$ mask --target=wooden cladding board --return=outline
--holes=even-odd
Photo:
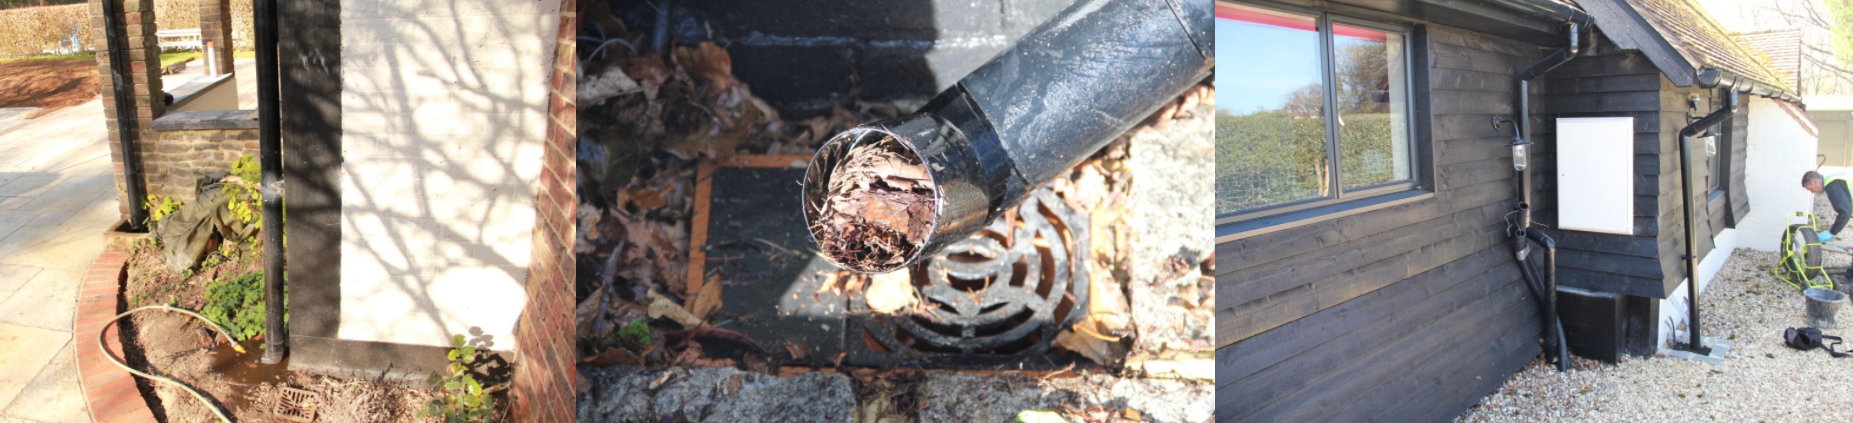
[[[1486,124],[1494,113],[1509,117],[1516,113],[1516,82],[1510,70],[1523,68],[1543,56],[1539,46],[1438,25],[1426,25],[1413,34],[1418,56],[1430,53],[1429,67],[1414,70],[1414,92],[1425,93],[1431,107],[1414,113],[1428,132],[1436,195],[1416,201],[1217,245],[1217,418],[1223,421],[1433,421],[1453,418],[1538,352],[1539,310],[1508,251],[1505,218],[1517,202],[1508,133]],[[1644,247],[1622,242],[1615,250],[1651,252],[1651,241]],[[1545,91],[1540,83],[1532,87],[1534,99],[1543,97]]]

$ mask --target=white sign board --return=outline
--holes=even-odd
[[[1595,118],[1557,118],[1557,174],[1558,225],[1560,229],[1627,235],[1633,235],[1633,117],[1599,117]]]

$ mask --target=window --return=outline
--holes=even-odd
[[[1321,13],[1303,13],[1224,3],[1217,4],[1216,36],[1219,56],[1239,58],[1225,61],[1217,75],[1216,148],[1216,209],[1219,223],[1285,213],[1414,189],[1416,185],[1410,121],[1408,30]]]

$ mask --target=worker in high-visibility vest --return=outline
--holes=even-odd
[[[1825,176],[1815,171],[1809,171],[1804,174],[1802,182],[1803,187],[1814,194],[1826,193],[1836,214],[1833,225],[1827,230],[1818,232],[1818,241],[1826,243],[1833,239],[1834,235],[1839,233],[1846,227],[1853,212],[1853,193],[1849,193],[1849,185],[1846,174],[1840,173]]]

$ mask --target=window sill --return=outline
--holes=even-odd
[[[1295,228],[1329,220],[1345,217],[1433,198],[1436,193],[1426,190],[1411,190],[1382,195],[1249,220],[1217,225],[1215,242],[1219,244]]]

